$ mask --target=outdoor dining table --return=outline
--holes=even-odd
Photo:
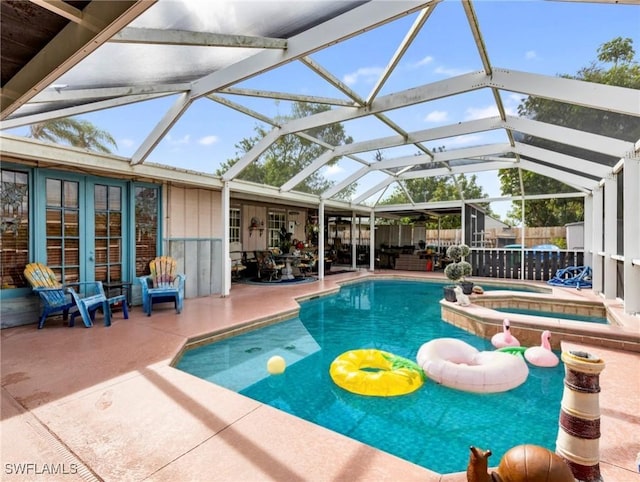
[[[283,279],[290,280],[296,278],[293,274],[293,265],[294,261],[299,260],[302,256],[289,253],[291,254],[284,254],[276,256],[276,259],[284,261],[285,267],[283,268],[281,278]]]

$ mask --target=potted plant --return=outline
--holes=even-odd
[[[446,254],[451,261],[445,268],[444,272],[448,279],[461,286],[464,294],[471,294],[473,287],[473,282],[466,281],[466,276],[470,276],[472,272],[472,265],[464,259],[470,252],[469,246],[462,244],[460,245],[453,245],[448,248]],[[453,290],[454,286],[445,286],[444,290],[445,300],[455,302],[456,300],[455,293]]]

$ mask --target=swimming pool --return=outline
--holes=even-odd
[[[389,398],[366,397],[346,392],[334,384],[329,375],[329,366],[336,356],[351,349],[376,348],[415,360],[419,347],[428,340],[441,337],[454,337],[462,339],[479,349],[492,350],[491,343],[441,321],[439,301],[442,297],[442,283],[389,280],[374,280],[343,286],[338,294],[302,303],[299,317],[291,319],[231,338],[187,351],[176,366],[183,370],[310,421],[440,473],[464,471],[467,464],[470,444],[492,449],[496,465],[503,453],[514,445],[532,443],[554,450],[563,388],[563,367],[547,368],[531,367],[526,383],[511,391],[498,394],[472,394],[443,387],[428,380],[418,391],[408,395]],[[270,376],[266,369],[267,359],[276,354],[285,358],[288,365],[284,375]]]

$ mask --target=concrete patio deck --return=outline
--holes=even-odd
[[[147,318],[139,307],[132,308],[130,320],[123,320],[121,313],[114,313],[112,327],[103,327],[100,315],[94,328],[66,327],[61,320],[49,320],[42,331],[33,325],[7,329],[1,331],[2,391],[1,405],[2,481],[60,481],[91,480],[120,481],[304,481],[422,481],[465,482],[465,473],[441,475],[172,368],[169,364],[189,340],[297,310],[297,299],[338,290],[340,282],[371,276],[367,271],[334,275],[318,282],[283,286],[257,286],[234,284],[228,298],[213,296],[187,300],[182,314],[176,315],[170,304],[161,305]],[[573,343],[562,348],[586,350],[604,359],[606,366],[600,377],[601,437],[600,441],[601,471],[606,481],[627,482],[640,481],[634,458],[640,450],[640,354]],[[432,273],[381,271],[376,274],[428,277]],[[589,296],[585,291],[571,295]]]

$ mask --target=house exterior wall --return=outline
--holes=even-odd
[[[223,224],[221,210],[221,193],[213,190],[197,189],[165,185],[163,198],[164,206],[163,248],[164,253],[176,259],[179,271],[185,274],[185,298],[207,296],[221,292],[222,288],[223,264],[222,260],[223,236]]]

